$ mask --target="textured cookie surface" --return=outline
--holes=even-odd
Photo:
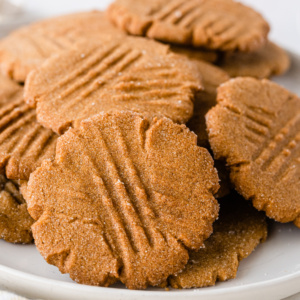
[[[185,123],[192,116],[194,95],[201,87],[201,81],[199,72],[189,60],[170,52],[168,47],[159,43],[139,38],[119,38],[113,41],[102,44],[80,45],[77,50],[68,51],[51,58],[40,68],[29,75],[25,88],[25,100],[33,106],[36,102],[38,121],[42,124],[58,133],[62,133],[70,126],[76,126],[81,120],[101,112],[108,112],[126,110],[138,112],[149,118],[166,116],[179,123]]]
[[[15,31],[0,42],[0,68],[3,73],[17,81],[24,82],[28,74],[31,70],[35,69],[43,63],[45,59],[62,50],[72,48],[75,44],[84,39],[96,39],[100,36],[113,34],[114,36],[118,35],[122,35],[121,31],[116,29],[105,17],[104,13],[97,11],[92,11],[58,17],[41,21]]]
[[[211,109],[206,117],[210,144],[216,158],[225,158],[231,170],[230,177],[237,191],[247,199],[251,199],[257,209],[266,211],[268,216],[280,222],[288,222],[293,221],[300,228],[300,179],[300,99],[296,96],[278,85],[267,80],[260,80],[249,78],[239,78],[230,81],[221,86],[218,91],[218,105]]]
[[[3,174],[0,174],[0,238],[12,243],[31,243],[33,240],[31,229],[31,225],[33,224],[33,220],[30,216],[27,210],[27,206],[24,199],[19,190],[19,185],[15,182],[7,179],[3,172]]]
[[[23,100],[23,89],[6,77],[0,75],[0,169],[4,168],[7,177],[11,179],[20,179],[27,180],[31,172],[35,170],[41,164],[42,160],[54,158],[57,135],[50,130],[43,127],[37,123],[35,110],[31,108]]]
[[[217,104],[216,98],[217,96],[217,87],[229,79],[228,74],[221,69],[208,63],[199,61],[194,61],[195,67],[196,65],[201,74],[202,78],[203,90],[198,93],[195,99],[194,106],[194,112],[193,116],[186,125],[194,132],[195,132],[198,138],[198,145],[204,147],[209,147],[208,138],[205,121],[205,115],[213,106]]]
[[[273,75],[278,75],[282,74],[287,71],[290,65],[290,60],[288,54],[282,49],[278,46],[271,42],[267,42],[267,44],[261,48],[254,52],[248,53],[229,53],[223,57],[219,65],[222,68],[227,72],[228,72],[231,77],[246,76],[254,77],[259,79],[262,78],[267,78]]]
[[[109,8],[108,12],[111,19],[119,28],[134,35],[141,35],[167,42],[184,45],[192,45],[198,47],[205,47],[211,49],[228,50],[251,51],[259,48],[264,43],[269,30],[269,26],[260,14],[250,8],[231,0],[143,0],[139,1],[131,0],[116,0]]]
[[[205,248],[201,249],[197,252],[191,251],[189,261],[186,267],[182,272],[175,276],[171,276],[168,281],[173,288],[183,288],[202,287],[214,285],[218,281],[224,281],[230,279],[235,278],[238,270],[239,262],[250,255],[260,242],[264,241],[267,236],[267,224],[266,219],[263,213],[259,212],[252,207],[243,199],[235,194],[233,194],[221,200],[220,207],[220,214],[219,218],[214,224],[214,230],[212,235],[209,239],[205,241]]]
[[[168,276],[183,269],[188,260],[188,249],[199,249],[212,230],[212,223],[218,215],[218,204],[212,195],[218,190],[218,175],[213,167],[213,161],[207,150],[196,146],[196,137],[183,125],[179,125],[166,118],[154,120],[150,123],[138,115],[128,112],[121,112],[113,114],[100,114],[82,122],[79,128],[70,130],[58,139],[56,159],[52,162],[46,161],[31,175],[25,195],[30,215],[37,221],[32,228],[37,247],[48,263],[56,265],[61,271],[70,273],[71,278],[81,283],[96,285],[110,285],[118,278],[130,288],[145,288],[149,285],[157,285],[166,280]]]

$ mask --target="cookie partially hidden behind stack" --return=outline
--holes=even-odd
[[[145,36],[166,42],[183,45],[192,45],[196,47],[203,47],[209,49],[216,49],[224,51],[232,50],[247,51],[253,51],[261,47],[265,42],[269,30],[269,26],[259,13],[240,3],[230,0],[144,0],[140,1],[130,0],[116,0],[108,9],[108,14],[116,26],[129,33],[135,35]]]
[[[198,145],[204,147],[209,147],[208,137],[206,128],[205,117],[206,113],[214,106],[217,104],[216,98],[217,96],[217,88],[223,83],[230,79],[227,73],[221,69],[208,63],[194,60],[193,62],[198,69],[202,76],[203,91],[201,91],[197,94],[194,105],[194,112],[193,116],[186,125],[194,132],[195,132],[198,138]]]
[[[241,197],[234,193],[220,201],[220,214],[219,218],[214,224],[214,231],[211,237],[205,241],[205,247],[197,252],[191,251],[189,261],[183,272],[169,278],[169,284],[174,288],[181,288],[204,287],[214,285],[218,281],[224,281],[230,279],[235,278],[238,270],[239,262],[250,255],[258,245],[260,243],[266,240],[267,236],[267,224],[265,215],[257,211]]]
[[[92,11],[90,12],[82,12],[44,20],[21,28],[13,32],[7,37],[0,42],[0,69],[5,75],[19,82],[24,82],[29,72],[37,68],[48,58],[54,54],[66,49],[70,49],[79,42],[86,41],[97,40],[101,37],[113,35],[115,37],[123,35],[121,31],[115,28],[106,18],[104,13],[99,11]]]
[[[43,127],[36,121],[36,114],[35,109],[30,108],[30,106],[23,101],[23,88],[0,74],[0,168],[5,170],[6,176],[11,179],[17,179],[28,180],[30,173],[38,167],[44,159],[51,159],[54,157],[56,142],[58,136],[50,130]]]
[[[288,55],[285,51],[275,44],[269,41],[266,44],[254,52],[248,53],[235,52],[231,53],[224,53],[222,58],[217,64],[226,71],[231,77],[246,76],[254,77],[260,79],[264,78],[268,78],[274,75],[280,75],[286,72],[290,65],[290,60]]]
[[[25,196],[31,216],[37,221],[32,228],[37,248],[48,262],[57,266],[64,273],[70,273],[71,278],[81,283],[107,286],[119,279],[130,289],[145,288],[149,285],[158,285],[166,280],[168,276],[176,273],[183,269],[188,260],[188,249],[198,250],[212,232],[212,225],[218,214],[218,204],[213,196],[219,188],[217,173],[213,166],[213,161],[207,150],[196,146],[196,136],[183,125],[179,125],[166,118],[149,122],[140,116],[129,111],[111,114],[100,114],[82,122],[79,128],[71,129],[58,140],[56,157],[53,162],[45,161],[42,166],[31,175]]]

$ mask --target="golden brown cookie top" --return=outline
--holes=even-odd
[[[294,221],[296,225],[300,226],[299,216],[300,212],[300,182],[299,178],[300,170],[300,98],[276,84],[267,80],[258,80],[251,78],[239,78],[229,81],[221,86],[218,91],[218,105],[211,109],[206,117],[209,139],[213,151],[216,158],[224,158],[231,169],[231,180],[234,184],[236,189],[247,199],[251,199],[255,207],[266,212],[269,217],[281,222],[287,222]]]
[[[227,51],[229,50],[250,51],[257,49],[264,44],[270,27],[260,14],[248,7],[240,3],[229,0],[145,0],[138,1],[132,0],[117,0],[108,8],[108,14],[113,22],[121,29],[131,34],[145,36],[167,42],[183,45],[192,45],[198,47],[202,47]]]
[[[29,72],[37,68],[50,56],[63,50],[72,48],[77,43],[83,40],[96,39],[105,36],[114,35],[114,37],[123,35],[121,31],[115,28],[108,20],[103,12],[97,11],[84,12],[61,16],[37,22],[17,30],[13,32],[7,37],[0,42],[0,68],[3,73],[17,81],[24,82]]]
[[[71,126],[77,126],[81,120],[101,112],[108,112],[126,110],[138,112],[149,118],[166,116],[179,123],[184,123],[191,118],[193,111],[193,102],[195,94],[201,87],[201,77],[196,67],[187,59],[170,52],[168,47],[159,43],[141,38],[126,38],[122,39],[115,39],[109,42],[97,44],[81,44],[76,50],[66,51],[49,59],[38,69],[29,75],[25,88],[25,100],[32,105],[37,105],[38,122],[58,133],[62,133]]]
[[[246,76],[254,77],[260,79],[282,74],[287,71],[290,65],[290,60],[288,54],[281,48],[275,44],[268,41],[264,46],[254,52],[248,53],[229,53],[224,55],[219,64],[219,66],[227,72],[228,72],[231,77]]]
[[[27,210],[27,206],[24,199],[19,190],[19,185],[17,182],[7,179],[2,170],[0,177],[0,238],[12,243],[31,243],[33,240],[31,226],[33,224],[33,220],[30,216]]]
[[[110,285],[118,278],[130,289],[145,288],[149,285],[157,285],[166,280],[168,276],[183,269],[188,260],[188,249],[199,249],[212,231],[212,224],[218,214],[218,204],[212,195],[218,190],[218,179],[216,171],[213,167],[213,161],[206,149],[196,146],[196,137],[183,125],[179,125],[166,118],[149,122],[140,116],[130,112],[120,112],[112,114],[100,114],[82,122],[78,128],[69,130],[58,139],[56,157],[53,162],[46,161],[31,175],[25,196],[30,214],[37,221],[33,227],[33,232],[37,248],[48,262],[57,266],[63,273],[68,272],[73,280],[82,283],[96,285]]]
[[[214,229],[213,233],[209,239],[205,241],[205,248],[199,250],[198,252],[190,251],[190,258],[188,263],[183,272],[169,278],[170,285],[174,288],[183,288],[202,287],[214,285],[218,281],[224,281],[230,279],[235,278],[238,270],[239,262],[250,255],[260,242],[266,241],[267,233],[267,224],[265,215],[257,211],[241,198],[234,193],[220,201],[220,214],[219,218],[214,224]]]
[[[38,167],[44,159],[50,159],[54,158],[56,141],[58,136],[50,130],[43,127],[37,123],[35,109],[30,108],[23,100],[23,88],[2,75],[0,75],[0,168],[5,170],[6,176],[11,179],[19,179],[28,180],[30,173]]]

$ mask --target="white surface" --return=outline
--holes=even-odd
[[[76,300],[93,299],[146,299],[203,299],[207,300],[216,299],[265,299],[282,299],[300,291],[300,230],[291,224],[276,224],[272,222],[269,238],[265,244],[259,246],[251,256],[242,262],[236,279],[227,282],[219,283],[214,287],[189,290],[173,290],[169,292],[162,290],[150,289],[146,291],[129,291],[120,286],[106,288],[83,286],[72,282],[67,275],[61,275],[55,267],[46,264],[34,246],[17,246],[0,241],[0,285],[4,288],[31,298]],[[274,80],[300,94],[300,0],[245,0],[244,2],[256,7],[270,21],[272,28],[271,37],[274,41],[296,53],[292,55],[293,64],[290,73]],[[110,1],[98,0],[86,0],[82,1],[66,0],[61,1],[53,0],[48,2],[35,0],[25,0],[25,14],[14,19],[6,25],[0,24],[0,35],[6,33],[14,27],[29,21],[49,16],[81,10],[105,8]],[[300,299],[299,295],[290,298],[294,300]]]

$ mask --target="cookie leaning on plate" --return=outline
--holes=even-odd
[[[260,14],[248,7],[240,3],[229,0],[143,0],[139,1],[131,0],[116,0],[108,9],[108,14],[115,25],[130,34],[144,36],[166,42],[183,45],[192,45],[196,47],[203,47],[209,49],[216,49],[224,51],[234,50],[245,51],[253,51],[261,47],[265,42],[270,27]]]
[[[169,284],[174,288],[181,288],[204,287],[214,285],[218,281],[223,281],[235,278],[240,261],[249,256],[261,242],[266,240],[268,232],[266,218],[264,214],[257,211],[247,203],[239,196],[233,193],[220,201],[220,214],[219,218],[214,224],[214,229],[213,233],[209,239],[205,241],[205,248],[199,250],[198,252],[190,251],[190,259],[185,269],[180,274],[169,277]]]
[[[56,266],[64,273],[70,273],[71,278],[80,283],[107,286],[119,279],[130,289],[145,288],[149,285],[158,285],[166,280],[168,276],[176,273],[183,269],[188,260],[188,249],[199,249],[212,231],[212,225],[218,214],[218,204],[213,195],[218,189],[218,177],[211,157],[206,149],[196,146],[196,136],[183,125],[179,125],[166,118],[155,119],[150,122],[137,114],[129,112],[120,112],[112,114],[100,114],[83,121],[79,127],[68,131],[58,139],[56,156],[53,162],[46,161],[31,175],[25,195],[30,215],[37,221],[32,228],[37,248],[48,262]]]
[[[99,11],[93,11],[89,12],[82,12],[44,20],[21,28],[13,32],[7,37],[0,41],[0,69],[5,75],[19,82],[24,82],[29,72],[37,68],[50,56],[63,50],[72,48],[77,43],[84,40],[96,40],[104,36],[112,35],[115,37],[124,35],[121,31],[115,28],[106,18],[104,13]]]
[[[206,119],[210,144],[216,159],[225,159],[231,170],[230,177],[237,191],[247,199],[251,199],[255,207],[260,210],[264,210],[269,217],[281,222],[294,222],[296,226],[300,227],[300,182],[299,178],[300,174],[300,98],[276,84],[267,80],[259,80],[251,78],[238,78],[229,81],[218,88],[218,104],[208,112]]]
[[[190,119],[193,113],[193,102],[196,94],[201,88],[201,75],[196,67],[186,58],[175,54],[170,51],[168,46],[141,38],[113,38],[110,42],[91,44],[84,43],[73,50],[63,52],[50,58],[38,69],[30,73],[26,82],[24,98],[32,106],[36,105],[38,122],[58,133],[62,133],[71,126],[78,126],[81,120],[101,112],[108,112],[124,110],[129,110],[141,113],[147,118],[160,117],[168,117],[177,123],[185,123]]]

